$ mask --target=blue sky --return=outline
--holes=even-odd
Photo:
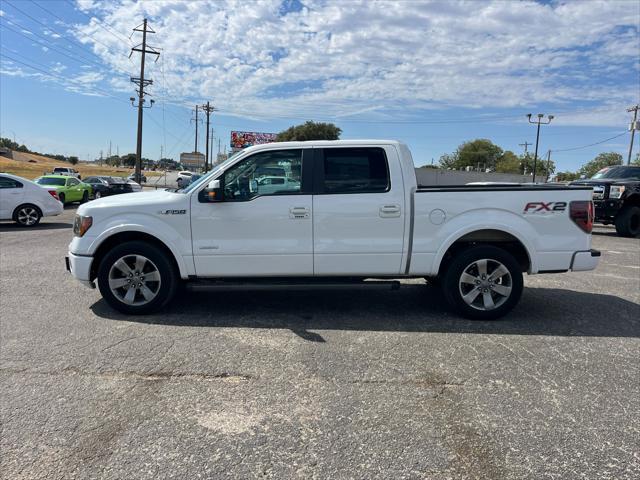
[[[216,140],[228,146],[230,130],[276,132],[306,120],[331,121],[343,128],[342,138],[388,138],[404,140],[411,147],[416,165],[434,162],[466,140],[487,137],[505,149],[522,152],[521,142],[535,142],[535,127],[527,123],[526,113],[547,113],[557,117],[541,130],[540,155],[549,149],[560,170],[575,169],[602,151],[618,151],[626,157],[629,139],[627,107],[640,101],[640,1],[531,2],[479,1],[447,2],[347,2],[280,0],[257,2],[220,1],[48,0],[7,0],[0,3],[0,133],[40,151],[95,158],[111,146],[114,154],[135,151],[137,113],[128,100],[135,93],[128,77],[138,75],[139,55],[127,56],[139,37],[131,32],[146,16],[157,33],[148,40],[162,51],[158,63],[149,62],[147,73],[155,82],[148,89],[157,103],[145,112],[143,156],[158,159],[162,148],[169,158],[194,149],[193,106],[210,100],[218,110],[212,117]],[[563,151],[618,136],[596,146]],[[199,150],[204,149],[204,125],[200,126]]]

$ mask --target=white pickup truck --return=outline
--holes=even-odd
[[[81,179],[81,177],[80,173],[76,170],[72,168],[68,167],[55,167],[52,172],[52,174],[59,175],[74,177],[80,179]]]
[[[197,290],[222,288],[321,287],[354,284],[366,286],[396,285],[398,279],[421,277],[439,280],[448,303],[463,316],[476,319],[496,319],[511,310],[521,297],[524,271],[530,274],[593,270],[601,253],[591,249],[593,209],[591,188],[579,187],[523,185],[418,186],[410,150],[398,141],[359,140],[273,143],[244,149],[184,190],[165,190],[105,198],[79,206],[74,225],[74,237],[68,248],[67,269],[79,280],[94,288],[95,280],[104,298],[113,308],[132,315],[158,311],[172,299],[181,280]],[[263,181],[269,168],[277,168],[287,179],[280,189]]]

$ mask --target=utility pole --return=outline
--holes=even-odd
[[[214,138],[214,130],[212,127],[210,130],[211,139],[209,151],[209,154],[210,164],[212,168],[214,164],[213,149],[215,136]]]
[[[518,145],[524,147],[524,151],[525,155],[526,156],[528,152],[528,146],[533,145],[533,144],[526,141],[523,143]]]
[[[627,109],[627,112],[634,112],[634,117],[630,127],[631,133],[630,144],[629,148],[628,155],[627,165],[630,165],[633,147],[635,130],[637,129],[637,119],[638,111],[640,108],[640,103],[634,106]]]
[[[155,100],[151,100],[149,107],[144,106],[145,101],[144,96],[146,93],[143,89],[148,85],[150,85],[154,82],[150,79],[144,79],[145,69],[145,57],[147,53],[156,55],[156,62],[160,54],[155,48],[147,45],[147,33],[156,33],[148,25],[147,19],[145,18],[142,25],[142,31],[139,26],[132,30],[135,32],[142,32],[142,43],[132,48],[129,57],[136,51],[141,53],[140,77],[131,77],[130,81],[138,86],[138,115],[137,138],[136,152],[135,175],[135,181],[140,184],[141,176],[142,140],[143,114],[143,108],[150,108],[153,104]],[[134,106],[135,97],[130,97],[131,102]]]
[[[200,106],[196,105],[195,110],[195,120],[193,118],[192,121],[195,121],[195,141],[194,153],[198,153],[198,109],[199,107]]]
[[[100,154],[100,158],[99,163],[100,161],[100,166],[104,165],[103,164],[103,152],[101,149]]]
[[[519,144],[519,146],[523,146],[524,148],[524,154],[523,171],[523,175],[526,175],[527,165],[526,163],[528,155],[528,146],[532,145],[533,144],[526,141],[522,144]]]
[[[206,114],[206,138],[205,161],[205,169],[204,167],[205,174],[208,170],[209,164],[209,138],[210,120],[210,116],[212,112],[216,110],[212,104],[211,106],[209,101],[204,105],[202,105],[202,108]]]
[[[537,114],[537,121],[531,121],[532,114],[527,114],[529,123],[537,124],[537,132],[535,148],[534,159],[533,176],[532,183],[535,183],[536,179],[537,156],[539,143],[540,127],[541,124],[547,124],[551,123],[551,122],[554,117],[553,115],[548,115],[548,121],[544,122],[542,120],[545,114]]]
[[[545,183],[547,183],[549,179],[550,173],[550,162],[551,150],[548,150],[547,155],[547,163],[546,174],[546,178]]]

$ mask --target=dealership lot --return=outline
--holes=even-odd
[[[240,292],[203,294],[182,293],[164,314],[129,318],[110,310],[97,291],[81,287],[63,268],[75,208],[68,207],[62,216],[44,219],[37,229],[18,229],[12,224],[0,224],[0,405],[2,416],[0,471],[4,478],[358,478],[636,478],[640,470],[640,240],[619,238],[612,227],[596,227],[593,246],[603,251],[602,263],[595,272],[528,277],[522,302],[505,321],[475,323],[454,317],[445,308],[438,290],[415,280],[398,291],[365,290]]]

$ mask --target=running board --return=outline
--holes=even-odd
[[[213,281],[199,280],[186,283],[186,288],[191,291],[195,292],[210,291],[253,291],[282,289],[287,290],[323,290],[348,288],[353,289],[372,289],[372,288],[396,290],[400,288],[400,282],[396,280],[384,281],[386,280],[370,280],[351,282],[346,281],[324,282],[309,282],[305,283],[292,281],[292,282],[281,281],[267,282],[255,282]]]

